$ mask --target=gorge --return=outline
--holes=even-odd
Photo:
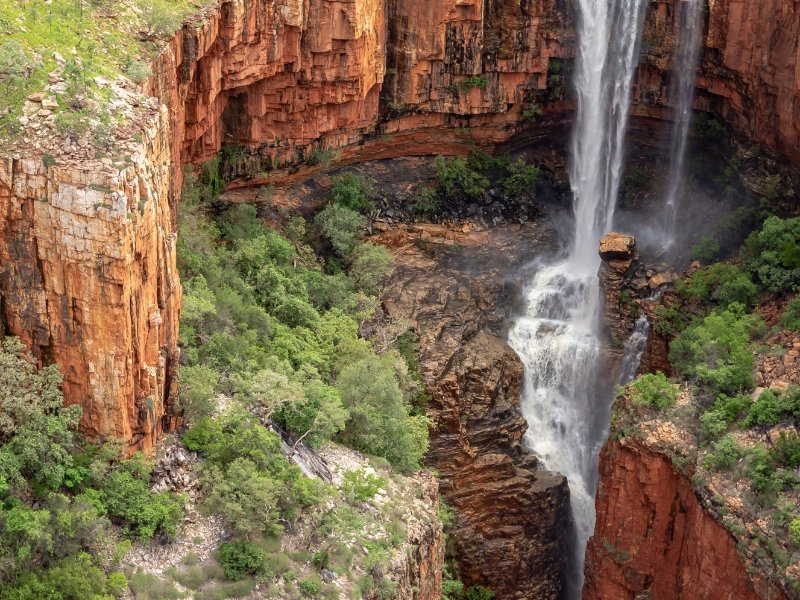
[[[614,385],[634,379],[640,357],[644,372],[670,371],[667,346],[679,335],[662,333],[656,313],[672,301],[673,282],[689,266],[688,249],[723,216],[717,204],[701,205],[694,144],[734,173],[722,184],[745,197],[760,197],[795,214],[800,148],[800,6],[776,0],[649,1],[411,0],[222,0],[162,39],[143,82],[107,77],[98,84],[124,111],[113,152],[95,151],[89,138],[58,134],[47,124],[43,99],[27,95],[16,139],[3,142],[0,163],[0,336],[18,336],[39,364],[61,367],[65,402],[82,406],[81,431],[92,439],[120,438],[131,451],[152,449],[181,423],[179,326],[183,289],[178,274],[178,214],[186,164],[201,174],[213,162],[225,183],[224,206],[246,202],[277,207],[273,221],[286,224],[286,211],[313,215],[335,179],[351,171],[375,179],[382,202],[369,224],[370,241],[391,249],[396,266],[383,294],[383,312],[412,324],[434,424],[426,465],[438,472],[441,497],[455,509],[450,556],[465,584],[485,586],[499,598],[793,598],[797,593],[740,540],[771,536],[772,529],[755,530],[761,515],[742,517],[746,534],[735,534],[692,478],[703,471],[675,466],[686,457],[648,437],[618,436]],[[404,216],[420,181],[436,181],[435,164],[424,157],[474,155],[476,150],[523,157],[542,171],[529,212],[503,207],[497,194],[432,211],[432,225]],[[440,574],[427,579],[410,566],[401,597],[440,598],[443,545],[434,526],[415,529],[419,572]],[[657,189],[633,213],[654,221],[653,233],[629,226],[630,164],[653,176]],[[638,239],[597,254],[601,238],[621,224]],[[722,127],[722,133],[698,139],[689,120],[693,113]],[[786,579],[798,578],[796,550],[787,552]],[[664,264],[658,246],[678,246],[675,265]],[[43,97],[59,100],[59,65]],[[614,218],[617,198],[624,198],[625,222]],[[719,158],[730,135],[736,158]],[[772,300],[783,309],[789,293]]]

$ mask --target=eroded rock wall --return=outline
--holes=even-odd
[[[88,435],[120,438],[140,447],[149,447],[163,429],[170,429],[177,363],[177,331],[181,292],[175,261],[174,192],[172,185],[171,132],[166,110],[155,110],[145,124],[140,151],[129,156],[125,163],[95,160],[77,164],[15,154],[0,161],[0,332],[19,336],[39,361],[61,366],[66,402],[83,406],[82,428]]]
[[[126,166],[120,176],[105,173],[90,157],[63,161],[56,155],[56,167],[44,168],[41,155],[24,148],[5,153],[0,201],[6,218],[0,231],[3,256],[0,311],[4,330],[23,337],[43,361],[56,361],[65,373],[67,401],[85,406],[84,429],[91,434],[116,436],[146,443],[167,411],[179,311],[172,236],[184,162],[203,163],[225,145],[245,145],[241,173],[264,171],[306,162],[314,151],[344,147],[350,160],[357,160],[362,149],[373,159],[408,153],[469,151],[476,143],[489,145],[534,132],[567,120],[573,106],[569,89],[570,66],[574,51],[574,8],[562,0],[387,0],[224,0],[200,21],[187,23],[152,64],[152,75],[144,87],[166,114],[158,120],[158,142],[140,142],[141,168]],[[800,7],[775,0],[764,3],[715,0],[709,4],[708,31],[696,106],[713,110],[743,134],[800,163],[800,66],[797,41],[800,37]],[[635,93],[634,115],[651,119],[668,119],[669,53],[678,16],[673,1],[651,3]],[[108,199],[121,194],[137,211],[139,202],[128,180],[150,190],[158,205],[149,213],[127,217],[128,209],[98,216],[93,205],[107,201],[71,197],[68,189],[90,189]],[[147,333],[153,306],[162,315],[157,334]],[[56,204],[34,204],[46,193]]]
[[[597,521],[594,535],[588,543],[583,600],[633,600],[641,598],[662,600],[787,600],[786,595],[739,556],[735,538],[702,505],[688,477],[676,469],[670,456],[633,437],[627,437],[622,440],[611,439],[602,450],[600,462],[600,482],[597,494]]]
[[[462,578],[466,585],[481,584],[493,589],[497,598],[524,600],[555,600],[564,597],[572,530],[568,487],[565,477],[545,471],[537,459],[521,442],[527,426],[520,409],[520,392],[524,374],[521,360],[498,334],[503,322],[507,279],[521,267],[531,247],[538,243],[536,227],[528,226],[500,226],[488,232],[466,232],[433,225],[405,227],[379,235],[377,241],[394,247],[396,270],[388,289],[386,306],[391,315],[409,320],[418,334],[423,378],[432,397],[428,410],[436,425],[431,434],[431,448],[425,461],[438,472],[443,499],[456,511],[451,530]],[[457,243],[464,251],[449,252]]]

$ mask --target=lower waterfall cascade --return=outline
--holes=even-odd
[[[598,455],[608,433],[611,393],[601,395],[603,364],[599,329],[600,293],[597,272],[600,262],[597,247],[601,236],[611,228],[623,167],[625,133],[628,120],[633,75],[637,64],[645,4],[644,0],[579,0],[579,53],[574,81],[578,102],[570,175],[575,219],[572,246],[567,256],[540,267],[526,288],[525,309],[509,331],[509,342],[525,365],[522,409],[529,426],[525,441],[549,469],[564,474],[569,481],[571,506],[576,528],[575,549],[567,585],[568,597],[579,598],[583,582],[583,566],[586,544],[594,529]]]

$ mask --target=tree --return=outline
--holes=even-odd
[[[355,211],[335,203],[330,203],[315,217],[315,221],[338,254],[344,258],[348,258],[356,247],[361,233],[367,227],[367,219]]]
[[[265,421],[271,419],[276,412],[286,405],[297,405],[303,402],[304,396],[302,387],[297,383],[293,381],[286,375],[267,368],[259,371],[250,378],[239,378],[237,384],[238,390],[235,397],[251,408]]]
[[[384,247],[369,243],[359,244],[354,253],[354,258],[350,267],[349,274],[357,289],[367,294],[380,296],[381,287],[385,280],[392,274],[392,257]]]
[[[419,463],[428,448],[428,428],[431,421],[423,416],[411,416],[395,373],[391,360],[373,355],[362,359],[343,370],[337,382],[344,404],[350,412],[350,419],[342,435],[343,440],[349,445],[366,453],[385,457],[399,470],[408,472],[419,468]]]
[[[0,44],[0,82],[5,85],[6,94],[10,94],[13,89],[23,83],[37,65],[35,61],[30,58],[18,41],[12,39]]]
[[[212,414],[216,408],[216,387],[219,380],[219,373],[211,367],[206,365],[184,365],[180,371],[180,391],[179,395],[180,403],[188,422],[192,423],[198,419]]]
[[[758,279],[767,291],[776,292],[800,289],[800,218],[782,219],[776,216],[771,216],[765,221],[761,230],[753,233],[747,239],[742,249],[742,255],[746,266]]]
[[[236,458],[225,470],[212,466],[205,472],[204,485],[210,489],[205,501],[205,507],[212,512],[220,514],[228,527],[239,535],[248,536],[262,532],[279,516],[278,508],[279,500],[286,492],[285,486],[280,482],[261,470],[251,461],[245,458]]]
[[[68,470],[75,465],[71,454],[76,446],[76,432],[81,413],[80,406],[65,407],[61,390],[61,377],[57,366],[51,365],[38,371],[32,358],[25,353],[22,343],[16,338],[9,337],[2,341],[0,348],[0,405],[3,409],[0,413],[0,492],[8,486],[19,491],[26,486],[26,477],[53,490],[59,489],[63,483]]]

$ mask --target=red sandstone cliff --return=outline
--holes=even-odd
[[[587,549],[586,576],[583,598],[587,600],[632,600],[645,597],[654,600],[787,600],[785,593],[760,575],[757,569],[748,568],[749,563],[739,556],[736,538],[701,504],[688,476],[676,470],[671,456],[634,437],[627,437],[621,440],[611,439],[601,453],[599,488],[597,494],[597,520],[594,534]]]
[[[60,139],[39,140],[55,158],[55,167],[44,167],[39,154],[23,147],[5,152],[0,177],[0,321],[8,333],[21,336],[44,362],[56,361],[65,373],[67,401],[85,406],[84,429],[90,434],[118,436],[147,446],[170,410],[180,292],[174,262],[174,209],[182,180],[182,163],[206,161],[224,144],[242,144],[248,147],[238,172],[258,172],[305,161],[314,149],[346,147],[347,160],[412,153],[467,151],[476,142],[489,144],[509,139],[522,130],[547,132],[548,114],[569,114],[568,64],[574,50],[572,8],[560,0],[389,0],[310,0],[224,0],[197,25],[187,23],[153,63],[153,75],[144,87],[154,101],[132,100],[132,111],[159,130],[140,142],[130,128],[117,137],[136,146],[130,154],[142,158],[138,166],[127,165],[119,176],[84,147],[67,147]],[[714,0],[710,4],[707,46],[698,84],[704,91],[696,105],[717,111],[741,132],[799,163],[800,121],[800,9],[796,3]],[[671,32],[677,17],[671,1],[651,3],[643,64],[636,79],[634,114],[649,118],[669,118],[665,105]],[[521,116],[524,108],[540,104],[545,114],[534,122]]]

